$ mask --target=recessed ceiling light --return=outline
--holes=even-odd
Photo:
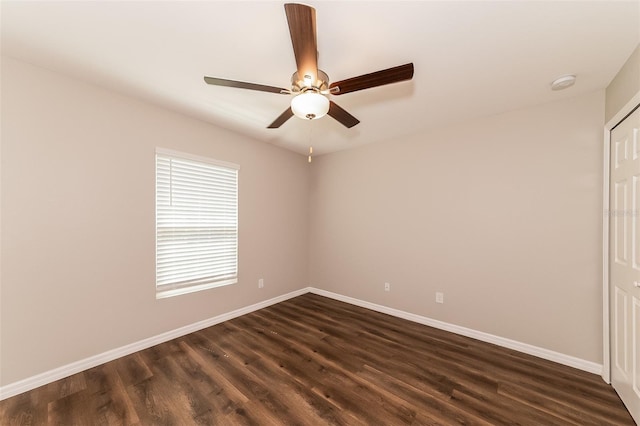
[[[563,75],[554,80],[551,84],[551,89],[555,91],[565,89],[575,84],[576,76],[574,75]]]

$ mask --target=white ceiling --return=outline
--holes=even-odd
[[[2,54],[16,58],[166,106],[268,143],[305,153],[312,142],[316,155],[419,132],[433,127],[538,104],[605,88],[640,41],[640,1],[562,2],[482,1],[376,2],[314,1],[309,4],[316,8],[319,67],[335,81],[411,62],[415,64],[414,80],[331,98],[362,122],[349,130],[328,116],[310,123],[294,116],[279,129],[265,129],[289,105],[290,97],[284,95],[205,85],[203,75],[240,80],[288,88],[295,63],[282,2],[162,1],[116,2],[1,1],[0,5]],[[549,88],[551,80],[569,72],[579,76],[575,87],[554,93]]]

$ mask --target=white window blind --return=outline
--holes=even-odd
[[[237,282],[238,244],[238,166],[167,151],[156,150],[156,289],[158,298],[191,292]]]

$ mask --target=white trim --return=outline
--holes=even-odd
[[[605,125],[605,129],[609,131],[615,126],[621,122],[626,116],[640,104],[640,90],[631,98],[627,104],[619,110],[619,112],[614,115]]]
[[[541,358],[595,374],[602,374],[602,365],[589,361],[517,341],[433,319],[403,311],[345,296],[327,291],[314,288],[308,288],[311,293],[330,298],[400,318],[450,332],[511,349]]]
[[[603,221],[602,225],[603,263],[603,290],[603,369],[602,374],[603,380],[610,385],[610,335],[609,312],[609,215],[606,213],[610,211],[609,194],[610,156],[610,131],[605,128],[604,132],[603,163]]]
[[[167,289],[156,290],[156,299],[170,298],[175,296],[182,295],[205,290],[224,286],[236,284],[238,281],[237,277],[235,277],[230,279],[221,281],[217,281],[198,285],[191,285],[183,287],[174,288],[170,285],[166,285],[161,287],[171,287]]]
[[[45,372],[4,386],[0,387],[0,401],[113,360],[150,347],[264,308],[307,293],[312,293],[411,321],[511,349],[595,374],[602,374],[602,365],[546,349],[479,331],[361,300],[331,292],[311,287],[307,287],[286,294],[179,328],[81,360]]]
[[[189,160],[201,162],[206,163],[217,166],[224,167],[237,170],[240,170],[240,165],[234,163],[193,154],[183,152],[159,147],[155,147],[155,152],[156,154],[173,156]]]
[[[239,309],[207,319],[154,336],[71,363],[19,381],[0,387],[0,401],[47,384],[127,355],[185,335],[223,322],[264,308],[301,295],[309,292],[309,289],[301,289]]]
[[[602,377],[605,382],[611,384],[610,347],[610,313],[609,308],[610,304],[609,295],[609,216],[605,213],[610,211],[610,196],[609,192],[610,182],[610,131],[619,123],[636,107],[640,104],[640,92],[637,92],[626,105],[619,110],[605,125],[604,130],[603,159],[603,226],[602,231],[603,239],[602,243],[603,247],[603,258],[602,262],[603,266],[603,358]]]

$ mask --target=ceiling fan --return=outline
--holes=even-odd
[[[317,49],[315,8],[301,4],[290,3],[284,5],[297,66],[297,71],[291,76],[291,89],[212,77],[203,77],[206,83],[212,85],[232,87],[294,96],[290,107],[271,123],[267,128],[278,128],[294,115],[308,120],[317,119],[327,114],[348,128],[355,126],[360,121],[328,98],[328,95],[338,95],[412,79],[414,71],[413,63],[407,64],[331,83],[327,74],[318,68],[317,61],[318,56]]]

